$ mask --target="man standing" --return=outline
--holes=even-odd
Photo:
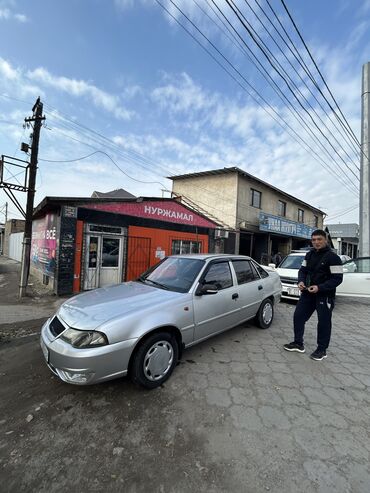
[[[313,247],[306,255],[298,274],[298,285],[301,295],[296,307],[294,314],[294,342],[284,345],[284,350],[305,353],[304,342],[304,334],[305,324],[316,310],[318,318],[317,333],[317,348],[311,355],[312,359],[319,361],[327,357],[326,351],[329,345],[332,325],[331,319],[334,306],[335,293],[336,287],[343,281],[343,268],[339,256],[332,251],[328,245],[327,239],[325,231],[319,229],[312,232],[311,239]]]

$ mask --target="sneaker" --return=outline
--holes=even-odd
[[[287,344],[286,344],[283,346],[285,350],[293,352],[305,353],[305,349],[303,345],[295,343],[296,342],[292,342]]]
[[[326,350],[324,350],[316,349],[310,356],[312,360],[320,361],[327,357]]]

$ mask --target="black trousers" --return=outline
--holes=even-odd
[[[293,322],[294,320],[294,339],[297,344],[303,344],[304,338],[305,323],[309,320],[315,310],[316,310],[318,318],[317,333],[317,345],[319,350],[325,350],[328,348],[330,340],[332,324],[332,312],[334,308],[334,298],[329,298],[321,295],[302,292],[294,313]]]

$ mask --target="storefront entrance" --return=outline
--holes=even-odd
[[[92,234],[91,230],[94,229],[94,225],[89,225],[90,233],[86,235],[86,248],[84,278],[84,289],[87,290],[118,283],[122,281],[123,256],[124,246],[124,239],[123,235],[105,234],[98,234],[98,232]],[[117,230],[121,233],[121,228],[111,228]]]

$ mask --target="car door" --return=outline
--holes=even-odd
[[[238,324],[240,317],[240,308],[238,303],[239,291],[238,287],[234,285],[231,268],[229,261],[222,261],[212,262],[206,269],[205,273],[200,280],[200,284],[208,284],[214,286],[218,291],[214,294],[194,295],[194,315],[195,327],[194,338],[199,341]]]
[[[239,316],[241,321],[253,318],[256,314],[263,299],[264,295],[264,281],[260,277],[254,268],[251,261],[242,259],[236,259],[231,262],[234,269],[239,289],[239,297],[237,301],[240,309]]]
[[[360,296],[370,297],[370,257],[365,257],[363,258],[359,258],[346,262],[343,266],[343,282],[337,289],[337,295]]]

